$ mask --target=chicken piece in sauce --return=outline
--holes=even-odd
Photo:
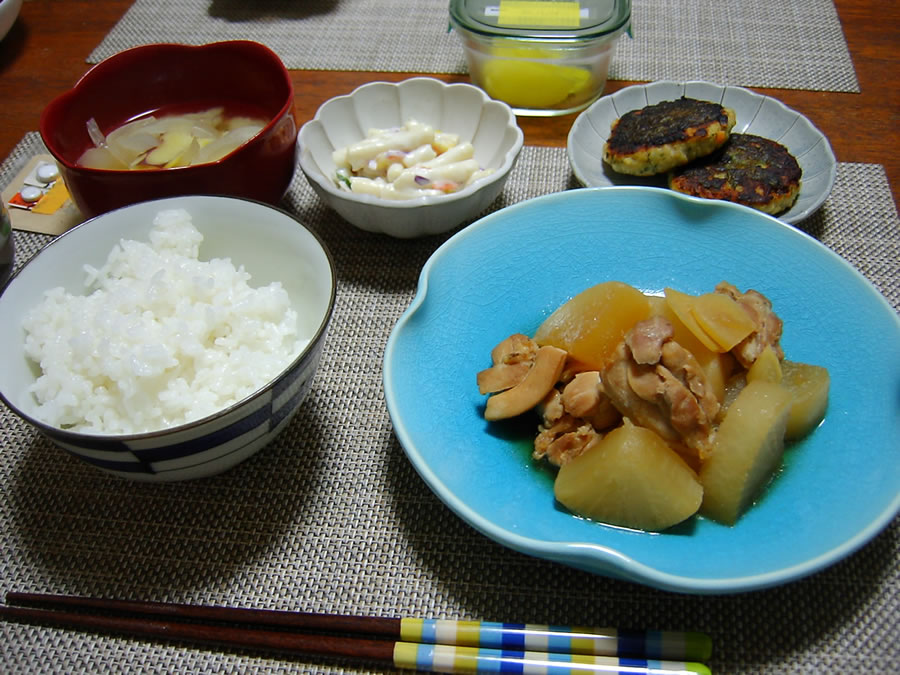
[[[695,356],[672,340],[673,326],[665,317],[656,316],[637,323],[618,346],[614,360],[601,374],[604,390],[617,410],[637,424],[651,429],[677,449],[703,459],[712,453],[715,420],[720,406]]]
[[[771,301],[764,295],[752,289],[742,293],[733,285],[723,280],[715,288],[715,292],[727,295],[737,302],[748,315],[756,326],[754,331],[730,351],[744,368],[750,368],[767,346],[771,346],[780,360],[784,359],[784,353],[780,345],[783,323],[773,310]]]
[[[602,438],[602,431],[617,423],[621,417],[601,386],[599,371],[583,371],[576,374],[549,393],[538,409],[541,419],[534,445],[533,458],[538,459],[546,458],[554,466],[561,466],[579,455]]]
[[[533,365],[538,348],[537,344],[526,335],[516,333],[508,337],[496,345],[491,351],[492,363],[491,367],[477,373],[477,383],[481,394],[494,393],[509,389],[520,383]]]

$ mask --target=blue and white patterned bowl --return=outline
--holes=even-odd
[[[0,297],[0,351],[4,356],[4,366],[0,374],[0,397],[11,409],[68,452],[101,469],[129,479],[160,482],[200,478],[223,472],[249,457],[273,440],[287,425],[312,386],[335,301],[336,287],[332,257],[321,240],[289,214],[260,202],[221,196],[185,196],[140,203],[100,215],[67,232],[40,251],[12,278]],[[313,336],[308,345],[276,378],[237,403],[213,415],[161,431],[119,436],[80,433],[51,426],[34,416],[35,402],[27,387],[37,379],[36,368],[24,357],[22,317],[39,303],[45,291],[58,285],[73,293],[83,292],[83,265],[101,266],[112,247],[122,239],[145,240],[157,212],[175,208],[185,208],[204,238],[200,248],[200,258],[227,257],[250,273],[253,287],[280,281],[287,291],[306,331]]]

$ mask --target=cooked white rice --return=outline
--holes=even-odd
[[[297,318],[285,289],[277,282],[258,288],[249,287],[250,275],[228,259],[198,260],[202,235],[193,225],[189,213],[181,209],[162,211],[156,216],[148,242],[121,240],[100,269],[86,265],[85,295],[72,295],[60,287],[46,292],[43,300],[24,319],[26,355],[40,365],[42,373],[31,388],[37,403],[36,415],[51,425],[90,433],[125,434],[158,430],[204,417],[237,402],[266,384],[287,366],[309,340],[298,335]]]

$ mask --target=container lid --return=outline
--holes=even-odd
[[[590,39],[619,33],[629,27],[631,11],[631,0],[450,0],[450,20],[454,28],[461,28],[484,36],[542,40],[575,40]]]

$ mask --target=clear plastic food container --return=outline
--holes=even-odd
[[[610,59],[619,36],[630,28],[631,0],[450,0],[450,24],[462,40],[472,82],[483,89],[492,97],[506,102],[520,115],[543,116],[563,115],[581,110],[599,97],[605,87]]]

